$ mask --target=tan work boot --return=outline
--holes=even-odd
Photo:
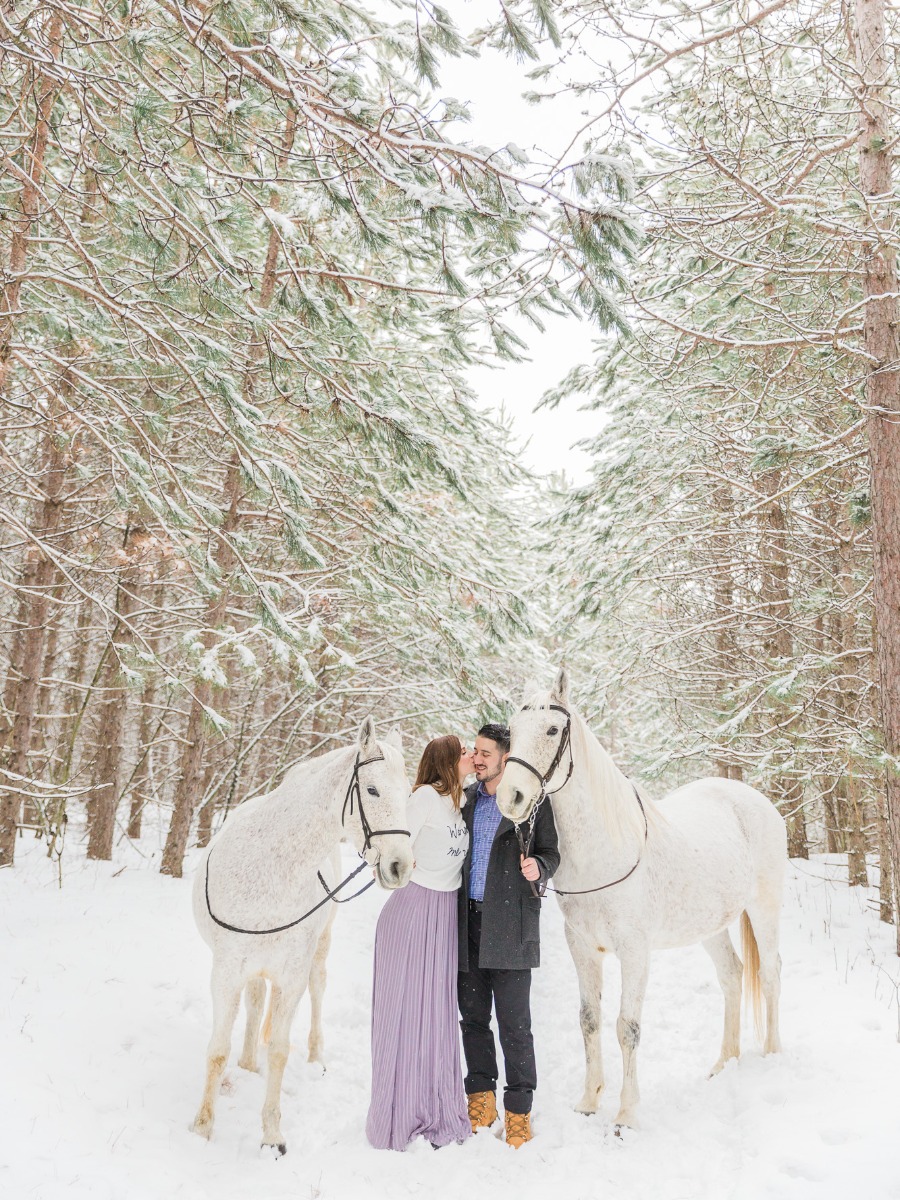
[[[495,1093],[491,1091],[468,1093],[467,1098],[468,1117],[474,1134],[478,1129],[490,1127],[496,1120],[498,1115],[497,1110]]]
[[[517,1149],[533,1137],[530,1125],[530,1113],[521,1114],[506,1111],[505,1116],[505,1132],[507,1144]]]

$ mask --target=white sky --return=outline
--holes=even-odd
[[[543,335],[526,323],[509,322],[530,343],[530,361],[472,370],[469,377],[482,403],[492,408],[505,408],[515,432],[527,445],[523,457],[529,467],[542,473],[564,470],[572,481],[582,482],[586,476],[589,459],[583,451],[571,449],[574,442],[597,433],[603,423],[602,413],[580,411],[580,400],[571,400],[550,411],[533,411],[545,390],[556,384],[572,366],[589,359],[597,330],[585,321],[572,318],[549,318]],[[485,48],[480,57],[444,60],[437,94],[468,102],[471,122],[457,127],[457,139],[498,147],[513,142],[529,153],[536,147],[545,152],[561,152],[584,121],[582,104],[568,97],[538,105],[526,104],[520,93],[538,87],[525,76],[535,63],[518,64],[511,58]],[[496,0],[455,0],[447,6],[461,32],[467,34],[496,14]]]

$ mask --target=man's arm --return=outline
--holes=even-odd
[[[540,869],[540,883],[545,884],[555,873],[558,868],[560,860],[558,845],[558,837],[550,801],[546,799],[540,806],[535,824],[531,855],[536,861]]]

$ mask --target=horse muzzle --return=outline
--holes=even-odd
[[[528,819],[538,799],[537,795],[530,789],[524,792],[512,782],[507,782],[503,780],[498,788],[496,796],[497,804],[502,814],[515,823],[520,823]]]
[[[414,864],[409,847],[407,846],[394,852],[382,850],[375,866],[376,877],[380,886],[388,890],[395,890],[404,886],[409,880]]]

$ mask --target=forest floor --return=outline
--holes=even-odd
[[[617,1139],[611,1127],[622,1072],[614,1031],[619,976],[615,959],[608,964],[603,1025],[608,1085],[599,1115],[588,1119],[572,1111],[581,1090],[582,1055],[576,981],[555,902],[545,904],[542,966],[534,978],[534,1023],[540,1075],[532,1143],[515,1153],[491,1132],[436,1153],[421,1140],[403,1155],[369,1148],[364,1134],[369,1082],[370,971],[375,920],[386,895],[373,889],[337,916],[325,1006],[327,1072],[305,1063],[307,1008],[298,1013],[282,1103],[289,1154],[279,1160],[259,1147],[263,1079],[229,1064],[211,1142],[188,1131],[199,1098],[210,1019],[208,951],[194,930],[189,883],[159,876],[159,846],[150,837],[111,864],[88,863],[70,843],[63,861],[62,886],[40,843],[21,839],[16,868],[0,873],[0,1195],[6,1200],[281,1200],[394,1200],[423,1195],[432,1200],[553,1200],[738,1200],[864,1197],[868,1200],[900,1200],[900,1054],[899,961],[893,953],[893,930],[878,922],[875,891],[847,888],[841,860],[821,857],[791,865],[783,910],[783,1054],[763,1059],[745,1016],[745,1057],[711,1080],[706,1073],[718,1054],[723,1004],[710,961],[699,947],[657,955],[645,1006],[640,1058],[641,1128]]]

